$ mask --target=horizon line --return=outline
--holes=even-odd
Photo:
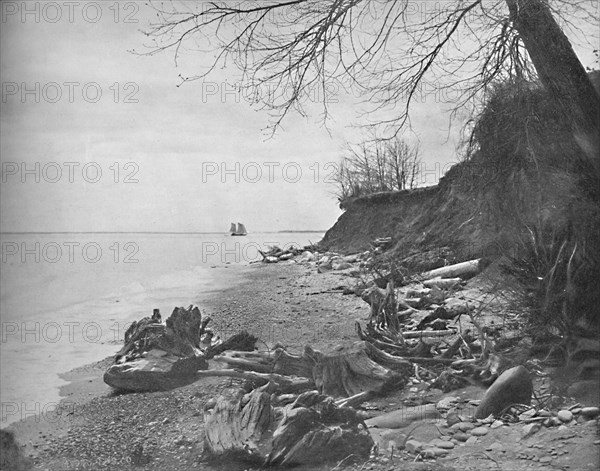
[[[67,235],[74,234],[171,234],[185,235],[210,234],[229,234],[229,231],[1,231],[0,235],[48,235],[63,234]],[[326,230],[282,230],[278,231],[257,231],[253,234],[265,234],[288,233],[311,233],[326,232]]]

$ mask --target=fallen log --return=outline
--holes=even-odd
[[[219,370],[204,370],[196,372],[196,378],[213,377],[229,377],[241,379],[257,383],[257,387],[265,385],[270,382],[277,386],[277,390],[283,394],[299,393],[309,390],[315,389],[315,384],[311,379],[292,376],[286,376],[275,374],[258,373],[249,371],[244,371],[233,369],[223,369]]]
[[[405,369],[400,368],[400,363],[393,369],[385,367],[378,363],[376,359],[382,356],[377,354],[377,348],[365,342],[355,342],[351,344],[337,347],[330,353],[323,353],[306,346],[302,355],[291,355],[283,349],[277,349],[273,352],[244,354],[239,352],[230,352],[214,359],[217,361],[237,367],[241,366],[246,370],[278,374],[286,376],[292,375],[311,379],[320,393],[335,397],[348,397],[366,391],[370,391],[377,394],[390,389],[403,387],[410,371],[407,364],[403,364]]]
[[[462,282],[461,278],[443,278],[435,278],[426,280],[421,283],[425,286],[429,288],[435,286],[440,289],[448,289],[457,286]]]
[[[465,278],[476,275],[480,270],[480,263],[481,259],[476,259],[431,270],[421,274],[425,279],[440,278],[456,278],[458,277]]]
[[[405,339],[418,338],[435,338],[454,335],[458,332],[455,330],[447,329],[449,330],[443,330],[429,331],[425,330],[417,331],[408,331],[401,333]]]

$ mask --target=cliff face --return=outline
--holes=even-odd
[[[491,260],[501,257],[511,260],[528,279],[531,289],[546,297],[555,292],[553,299],[544,299],[540,309],[564,314],[568,309],[574,316],[583,313],[600,325],[600,317],[595,314],[600,303],[596,280],[600,279],[600,178],[583,156],[563,118],[543,90],[533,84],[510,84],[500,88],[480,117],[475,129],[476,146],[466,161],[456,165],[442,178],[437,186],[413,191],[380,193],[346,202],[345,211],[320,243],[325,248],[348,253],[367,249],[370,242],[379,237],[392,237],[391,257],[407,269],[423,270],[482,256]],[[600,88],[600,73],[590,74],[596,87]]]
[[[568,239],[575,230],[582,234],[586,244],[595,246],[598,230],[598,205],[600,194],[598,178],[587,165],[562,116],[543,89],[532,83],[513,83],[499,86],[483,113],[479,117],[474,134],[476,145],[467,160],[453,167],[436,186],[412,191],[380,193],[345,202],[345,212],[327,233],[321,243],[326,248],[343,252],[354,252],[366,249],[374,238],[391,236],[400,260],[418,253],[449,248],[456,258],[475,256],[519,255],[519,247],[532,237],[552,242],[552,233]],[[600,70],[588,74],[600,94]]]

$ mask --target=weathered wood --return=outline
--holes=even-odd
[[[459,285],[461,281],[461,278],[443,278],[439,277],[441,278],[436,278],[430,279],[423,281],[423,285],[429,288],[436,286],[441,289],[448,289]]]
[[[205,411],[205,452],[208,457],[221,462],[225,459],[236,459],[255,462],[261,465],[315,465],[340,460],[351,454],[361,457],[368,457],[373,442],[362,420],[353,409],[337,407],[332,399],[315,391],[308,391],[298,396],[294,402],[286,406],[278,414],[271,401],[272,382],[244,396],[242,392],[230,391],[218,399],[213,409]]]
[[[364,391],[371,391],[375,393],[380,393],[390,389],[403,387],[407,378],[378,364],[368,356],[368,348],[364,342],[356,342],[350,345],[337,347],[332,353],[325,355],[315,351],[315,356],[317,360],[313,373],[314,380],[320,392],[333,397],[348,397]]]
[[[207,360],[228,349],[233,348],[240,350],[253,350],[257,338],[243,331],[222,342],[212,343],[212,331],[206,328],[211,319],[203,316],[197,307],[190,306],[186,309],[176,307],[170,317],[162,325],[159,311],[155,310],[152,318],[146,317],[138,322],[134,322],[126,332],[124,346],[116,355],[114,364],[108,368],[103,377],[105,383],[116,389],[132,391],[153,391],[166,390],[192,383],[196,378],[195,373],[199,370],[208,368]]]
[[[223,369],[219,370],[204,370],[196,372],[196,378],[211,377],[230,377],[247,380],[258,383],[260,387],[270,382],[276,385],[281,393],[297,393],[316,388],[315,384],[311,379],[292,376],[286,376],[275,374],[260,373],[248,371],[244,371],[233,369]]]
[[[480,259],[476,259],[431,270],[422,274],[425,279],[440,278],[455,278],[459,277],[464,278],[475,275],[480,272]]]
[[[448,329],[449,330],[426,331],[428,330],[416,331],[407,331],[402,333],[405,338],[435,338],[453,335],[457,334],[456,330],[452,330]]]
[[[280,348],[271,353],[252,353],[247,355],[236,352],[231,352],[218,358],[218,361],[232,365],[242,365],[245,370],[257,371],[262,373],[271,372],[285,376],[290,375],[308,378],[312,380],[321,393],[335,397],[348,397],[364,391],[371,391],[377,394],[390,388],[401,387],[405,384],[408,371],[403,369],[404,374],[384,367],[371,358],[373,348],[364,342],[355,342],[351,344],[338,347],[329,353],[325,354],[306,346],[302,355],[293,355]]]
[[[211,359],[215,356],[220,354],[227,350],[250,351],[254,350],[257,338],[246,331],[241,331],[223,342],[215,345],[211,345],[204,353],[204,357],[207,359]]]
[[[339,407],[356,407],[366,401],[374,397],[373,393],[369,391],[365,391],[357,394],[353,396],[335,401],[335,404]]]

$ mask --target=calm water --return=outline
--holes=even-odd
[[[289,246],[303,246],[321,240],[323,232],[310,233],[268,233],[250,234],[245,237],[232,237],[227,234],[7,234],[1,235],[2,251],[0,286],[0,310],[1,330],[0,349],[2,413],[0,427],[37,412],[43,412],[59,400],[58,387],[64,383],[57,374],[111,355],[118,349],[128,322],[150,314],[153,308],[159,308],[165,317],[176,306],[199,303],[206,293],[224,286],[229,272],[225,268],[237,264],[246,265],[261,258],[258,250],[266,250],[270,245]]]

